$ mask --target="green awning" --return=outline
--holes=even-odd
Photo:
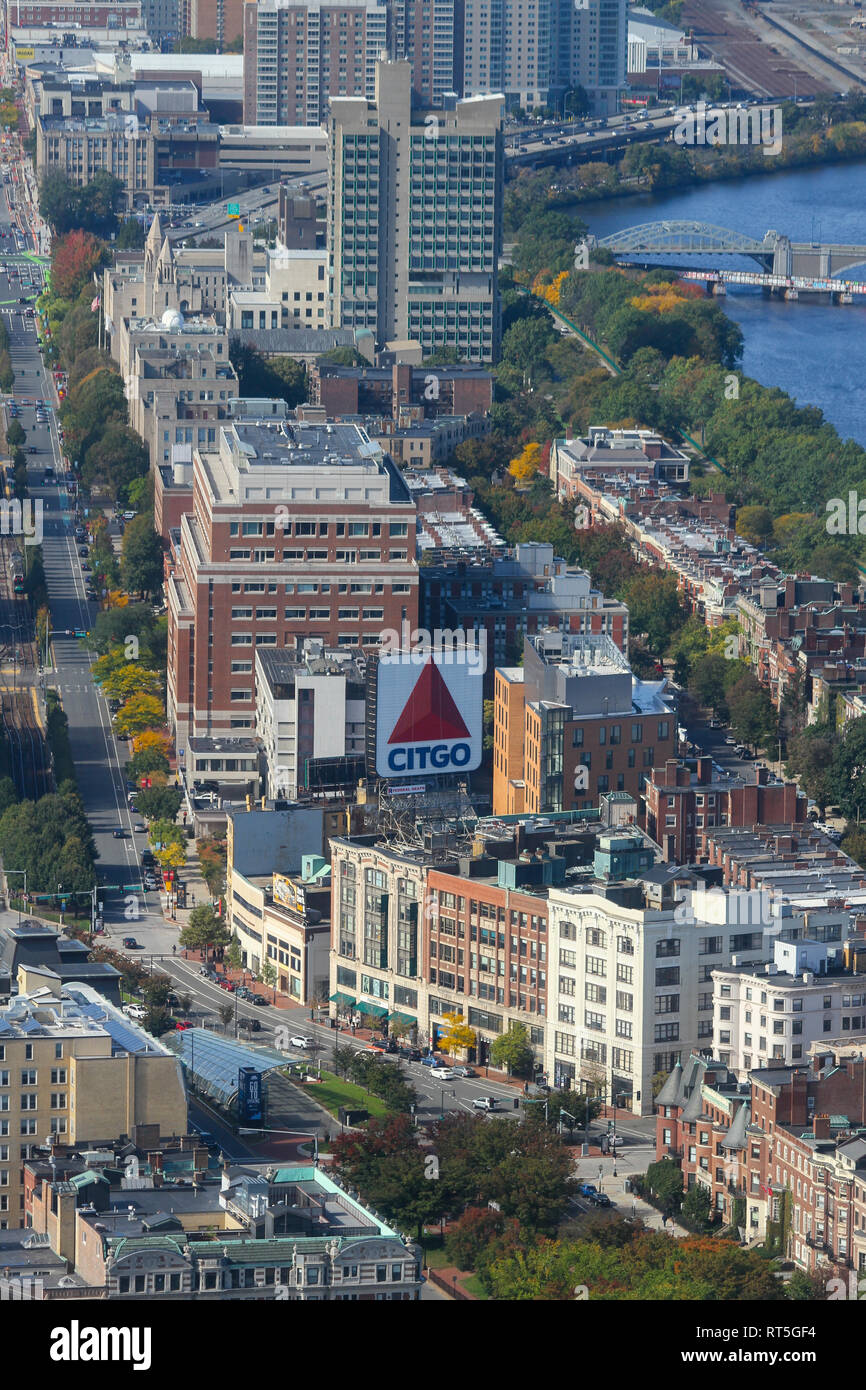
[[[387,1008],[362,1000],[358,1002],[357,1007],[360,1012],[364,1013],[376,1018],[384,1018],[388,1012]]]
[[[389,1014],[389,1022],[398,1022],[413,1027],[417,1026],[418,1021],[417,1018],[401,1012],[393,1012]]]
[[[356,1003],[355,998],[339,991],[330,996],[330,1001],[352,1006]]]

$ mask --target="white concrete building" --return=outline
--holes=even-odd
[[[362,654],[344,650],[325,650],[322,642],[306,641],[303,652],[256,649],[256,732],[262,747],[267,796],[295,801],[300,793],[322,787],[322,777],[339,779],[339,760],[345,760],[347,780],[350,760],[363,764],[366,701]]]
[[[826,973],[833,962],[827,943],[803,939],[775,942],[773,963],[745,967],[737,964],[713,971],[713,1054],[745,1080],[752,1068],[802,1065],[812,1045],[866,1030],[866,974]]]
[[[736,958],[753,962],[765,959],[764,925],[747,919],[761,913],[761,895],[734,890],[698,891],[689,871],[662,866],[641,877],[607,883],[597,881],[584,888],[552,888],[549,895],[550,956],[546,1069],[553,1083],[616,1097],[637,1114],[652,1114],[652,1076],[670,1069],[682,1055],[713,1046],[713,972]]]

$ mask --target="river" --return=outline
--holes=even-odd
[[[723,182],[672,192],[582,204],[574,209],[599,238],[626,227],[660,219],[691,219],[761,238],[771,228],[795,240],[866,245],[866,163],[844,163],[821,168]],[[866,384],[866,298],[845,306],[802,300],[795,302],[766,298],[757,290],[729,287],[727,297],[720,302],[726,313],[741,325],[745,341],[742,370],[765,385],[781,387],[801,405],[817,405],[843,438],[850,436],[866,447],[866,411],[863,407]],[[744,259],[741,268],[756,270],[755,263]],[[853,270],[851,278],[866,279],[866,274]],[[724,265],[736,266],[733,258],[724,258]]]

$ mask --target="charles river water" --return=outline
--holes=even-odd
[[[705,185],[680,191],[582,204],[573,209],[599,237],[642,223],[663,219],[687,219],[722,227],[759,238],[772,228],[796,241],[866,245],[866,163],[858,162]],[[843,307],[804,298],[797,302],[766,298],[757,290],[730,287],[720,306],[741,326],[745,341],[742,370],[765,385],[781,387],[801,405],[816,405],[844,438],[851,437],[866,447],[866,295]],[[725,257],[718,268],[757,269],[756,263]],[[866,265],[846,273],[853,279],[866,281]]]

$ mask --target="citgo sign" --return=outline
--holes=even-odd
[[[376,771],[383,778],[431,776],[444,772],[470,771],[480,766],[482,749],[482,675],[477,667],[453,662],[453,653],[433,650],[423,654],[400,652],[381,657],[378,667],[377,696]]]

